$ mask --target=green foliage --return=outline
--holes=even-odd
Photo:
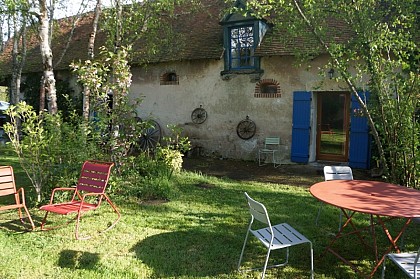
[[[135,45],[140,41],[142,45],[138,53],[132,52],[130,58],[140,63],[147,63],[150,59],[154,59],[159,55],[169,56],[173,55],[172,51],[179,49],[188,43],[188,38],[173,29],[172,22],[177,19],[177,14],[179,7],[184,11],[191,9],[199,8],[199,0],[181,0],[169,1],[165,0],[149,1],[141,1],[129,0],[124,2],[123,6],[120,0],[113,2],[112,8],[103,11],[103,19],[100,23],[101,27],[107,34],[106,46],[110,49],[116,50],[121,47],[127,47]],[[202,13],[206,13],[205,8]]]
[[[166,170],[162,173],[167,177],[170,178],[173,172],[180,172],[182,168],[182,164],[183,160],[182,158],[183,154],[178,150],[175,150],[168,146],[164,146],[166,147],[158,147],[156,150],[156,155],[155,153],[156,160],[162,164],[162,170]]]
[[[183,136],[182,137],[183,128],[177,125],[169,124],[167,126],[170,132],[170,136],[164,137],[164,140],[169,147],[174,150],[177,150],[184,154],[188,152],[191,148],[191,143],[188,138],[189,137]]]
[[[100,159],[101,156],[95,143],[89,139],[89,130],[84,128],[77,120],[81,118],[75,114],[71,116],[72,121],[64,122],[60,114],[53,115],[45,113],[37,114],[32,107],[24,102],[20,102],[16,106],[11,105],[7,112],[11,120],[10,123],[5,124],[4,128],[10,139],[10,143],[18,156],[20,164],[30,179],[38,195],[37,199],[40,203],[43,193],[48,198],[51,188],[59,186],[63,187],[72,186],[78,177],[81,165],[86,159],[95,158]]]
[[[178,190],[176,186],[169,175],[174,171],[161,159],[157,159],[149,154],[147,153],[141,153],[137,156],[131,156],[127,158],[126,163],[120,169],[121,172],[119,177],[111,177],[110,186],[113,193],[142,200],[157,199],[166,200],[170,200]]]
[[[353,95],[359,97],[358,89],[362,88],[371,92],[371,101],[366,106],[361,103],[363,113],[368,119],[378,152],[378,163],[389,181],[412,187],[420,187],[418,176],[419,172],[420,152],[418,110],[420,106],[419,83],[419,39],[418,35],[419,25],[418,0],[401,1],[397,0],[381,1],[362,0],[358,1],[346,1],[280,0],[260,1],[252,0],[247,2],[246,11],[258,17],[265,17],[272,15],[270,19],[275,26],[273,31],[288,30],[288,37],[275,32],[274,35],[295,39],[298,35],[305,43],[305,50],[301,52],[301,57],[309,57],[318,54],[320,50],[330,56],[330,62],[321,70],[325,73],[325,68],[334,68],[339,74],[337,81],[345,83]]]
[[[161,174],[169,179],[172,176],[173,172],[179,173],[182,169],[183,157],[185,153],[191,149],[191,145],[188,137],[181,136],[182,128],[176,125],[171,125],[171,123],[168,127],[171,134],[163,139],[165,143],[164,145],[157,145],[155,152],[155,158],[156,162],[160,165]]]
[[[58,79],[56,82],[57,97],[57,101],[60,110],[64,119],[67,120],[73,112],[81,115],[82,109],[82,100],[80,95],[75,94],[74,90],[70,87],[68,80],[64,80]],[[21,85],[21,90],[25,95],[25,101],[35,109],[39,111],[40,103],[39,97],[40,87],[40,82],[42,75],[41,73],[34,73],[30,75],[27,75]],[[47,98],[46,96],[45,103],[48,102]]]
[[[18,156],[20,164],[30,179],[36,191],[38,202],[49,197],[52,189],[56,187],[69,187],[74,186],[80,174],[80,167],[84,161],[93,158],[97,160],[110,160],[108,150],[104,151],[103,142],[97,139],[101,138],[102,131],[96,127],[97,123],[92,122],[92,127],[87,126],[82,122],[82,117],[73,112],[68,122],[64,122],[60,114],[53,115],[45,113],[37,115],[32,107],[23,102],[15,106],[11,106],[8,113],[12,121],[5,125],[5,130],[11,139],[10,143]],[[181,150],[188,151],[189,143],[187,139],[180,136],[181,130],[175,129],[174,137],[167,139],[170,144],[163,146],[158,146],[154,153],[142,152],[136,156],[126,156],[119,160],[118,174],[111,178],[109,192],[115,194],[143,199],[158,199],[169,200],[177,191],[176,187],[171,180],[172,174],[180,172],[183,160]],[[117,151],[113,150],[113,156],[118,155]]]
[[[140,199],[145,200],[168,200],[173,197],[173,196],[176,191],[174,183],[166,177],[146,177],[141,180],[141,185],[137,194]]]
[[[273,224],[287,222],[313,242],[315,266],[315,278],[332,279],[343,279],[358,278],[355,273],[339,259],[325,250],[337,232],[338,209],[331,206],[324,206],[318,227],[314,225],[314,219],[320,204],[309,192],[300,182],[306,180],[310,184],[319,181],[320,177],[311,178],[295,174],[296,184],[278,184],[237,181],[189,172],[183,172],[172,179],[179,189],[175,198],[167,202],[156,201],[142,202],[115,194],[110,197],[122,214],[122,219],[114,228],[88,241],[74,241],[74,222],[55,230],[45,231],[25,232],[15,210],[1,212],[0,244],[3,250],[0,254],[0,278],[16,279],[61,278],[102,278],[125,279],[129,278],[232,279],[259,278],[262,270],[238,272],[236,268],[250,217],[243,191],[247,192],[266,206]],[[289,264],[285,267],[269,269],[266,278],[286,279],[309,278],[309,246],[303,245],[290,250]],[[351,257],[352,263],[368,274],[376,262],[374,253],[370,253],[364,245],[355,245],[359,240],[356,235],[350,235],[348,241],[341,239],[334,245],[345,257]],[[99,209],[83,215],[80,230],[84,233],[95,233],[116,216],[110,207],[104,202]],[[255,240],[249,240],[244,256],[244,267],[251,267],[264,264],[265,249]],[[418,248],[418,229],[410,226],[405,232],[405,249],[412,252]],[[404,274],[393,265],[387,262],[386,278],[403,278]],[[377,232],[377,242],[380,248],[389,247],[389,241],[380,228]],[[403,225],[400,220],[395,219],[386,224],[393,236]],[[352,219],[356,226],[369,226],[369,216],[360,216]],[[34,220],[41,220],[44,213],[34,208],[29,208]],[[271,253],[272,262],[283,260],[285,253]],[[371,235],[369,230],[362,230],[363,237],[369,240]],[[50,221],[63,221],[62,216],[56,216]],[[5,161],[5,157],[0,157],[3,164],[10,164],[15,161]],[[373,278],[381,277],[379,269]],[[20,173],[21,169],[16,167],[15,172]]]
[[[117,171],[120,172],[120,168],[124,165],[127,157],[132,147],[140,136],[145,127],[146,123],[139,122],[136,117],[136,110],[141,100],[129,100],[128,95],[131,82],[131,75],[130,68],[128,64],[128,56],[131,49],[122,47],[115,53],[104,48],[102,48],[100,57],[95,61],[88,61],[72,64],[73,71],[77,74],[79,82],[86,88],[90,89],[90,94],[91,107],[94,112],[95,117],[93,120],[97,130],[99,130],[101,136],[95,139],[99,142],[105,152],[109,153],[116,166]]]
[[[3,127],[9,138],[10,142],[19,158],[20,164],[30,179],[38,195],[38,202],[41,198],[41,192],[42,186],[48,176],[48,172],[43,171],[48,169],[50,164],[48,153],[46,152],[49,142],[52,139],[44,127],[45,118],[44,119],[36,114],[32,107],[23,102],[16,105],[18,106],[11,105],[6,112],[10,118],[10,122],[3,125]]]
[[[135,116],[140,100],[131,101],[128,96],[131,79],[130,68],[128,64],[128,56],[130,52],[130,48],[121,47],[116,53],[107,50],[106,48],[102,48],[101,56],[96,62],[88,61],[72,65],[73,70],[78,76],[81,83],[86,87],[90,89],[92,106],[96,115],[93,123],[101,136],[95,138],[106,153],[109,153],[112,160],[116,165],[116,172],[125,178],[111,183],[114,192],[137,196],[143,199],[154,198],[169,199],[172,189],[170,180],[173,172],[179,172],[182,167],[182,153],[190,150],[190,143],[187,137],[181,137],[182,129],[175,126],[170,126],[171,136],[164,139],[165,145],[158,145],[154,151],[149,150],[140,152],[136,157],[130,155],[136,146],[138,140],[150,125],[149,121],[139,121]]]

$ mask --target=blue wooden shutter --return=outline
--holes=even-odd
[[[291,154],[291,161],[301,163],[307,163],[309,159],[310,130],[310,122],[311,100],[311,92],[300,91],[296,91],[293,95],[293,113]]]
[[[370,147],[371,137],[369,131],[369,127],[367,119],[361,111],[360,106],[355,96],[352,93],[351,108],[350,138],[349,147],[349,166],[353,168],[370,169],[370,161],[371,153]],[[368,92],[364,93],[359,93],[363,99],[368,100],[369,96]]]

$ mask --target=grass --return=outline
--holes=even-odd
[[[249,218],[249,214],[243,192],[247,191],[252,197],[266,205],[273,223],[287,222],[310,239],[314,243],[315,263],[315,278],[358,278],[351,270],[330,253],[322,253],[337,230],[339,211],[326,205],[322,210],[319,225],[315,227],[315,218],[320,204],[310,194],[307,187],[249,182],[240,182],[212,177],[197,173],[185,172],[175,178],[179,189],[177,196],[169,202],[140,202],[116,196],[110,197],[122,212],[122,219],[112,230],[86,241],[75,241],[74,236],[74,223],[52,231],[40,231],[39,226],[44,214],[31,201],[30,212],[38,228],[33,232],[27,231],[17,219],[17,211],[0,211],[0,278],[211,278],[258,278],[259,272],[238,273],[236,269]],[[292,247],[290,263],[287,267],[269,270],[266,278],[309,278],[309,256],[308,245]],[[372,267],[373,256],[359,245],[358,238],[342,242],[337,246],[342,253],[352,258],[354,263],[366,271]],[[82,231],[93,233],[115,218],[109,206],[103,206],[99,211],[86,214],[82,219]],[[258,243],[252,240],[245,250],[244,267],[262,265],[265,251]],[[1,153],[0,164],[14,164],[18,186],[24,185],[28,191],[27,195],[34,195],[26,178],[19,168],[15,157]],[[407,249],[416,249],[416,229],[410,229],[405,238]],[[387,270],[387,278],[405,278],[396,268],[389,264]],[[50,216],[52,223],[63,221],[63,216]],[[271,258],[276,259],[283,257],[281,253],[273,252]],[[357,223],[367,223],[366,218],[358,218]],[[378,239],[380,243],[386,240]]]

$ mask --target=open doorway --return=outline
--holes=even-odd
[[[323,92],[317,92],[317,125],[316,148],[316,160],[347,162],[348,161],[349,133],[349,117],[350,95],[348,92],[325,91]]]

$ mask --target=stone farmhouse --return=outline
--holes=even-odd
[[[168,133],[166,124],[177,124],[183,128],[183,133],[191,139],[195,152],[205,156],[249,160],[258,160],[258,150],[263,148],[266,137],[280,137],[280,151],[276,153],[276,161],[283,163],[308,163],[320,161],[337,162],[349,165],[354,168],[370,168],[370,137],[366,120],[359,112],[359,108],[345,85],[334,80],[334,68],[325,68],[330,58],[325,54],[319,54],[306,63],[299,64],[295,53],[314,47],[315,43],[308,38],[298,37],[285,40],[286,33],[274,32],[268,22],[248,16],[224,13],[224,0],[203,0],[203,8],[188,12],[180,12],[173,24],[173,28],[180,36],[168,52],[163,51],[150,59],[146,67],[133,59],[131,66],[133,76],[130,93],[133,98],[143,98],[137,112],[142,119],[153,119],[158,123],[163,134]],[[88,13],[78,24],[66,53],[55,67],[57,79],[71,79],[75,85],[75,77],[71,76],[68,65],[74,60],[86,59],[88,37],[90,33],[93,15]],[[28,60],[23,73],[27,75],[42,69],[38,46],[28,47]],[[68,34],[69,28],[63,19],[61,30],[53,42],[53,53],[59,53],[65,46],[60,44]],[[10,70],[10,55],[5,52],[0,58],[0,68],[3,73]],[[339,36],[331,33],[332,39],[343,40],[351,36],[341,29]],[[99,34],[96,43],[97,47],[104,42],[103,35]],[[340,29],[339,23],[335,22],[335,27]]]

